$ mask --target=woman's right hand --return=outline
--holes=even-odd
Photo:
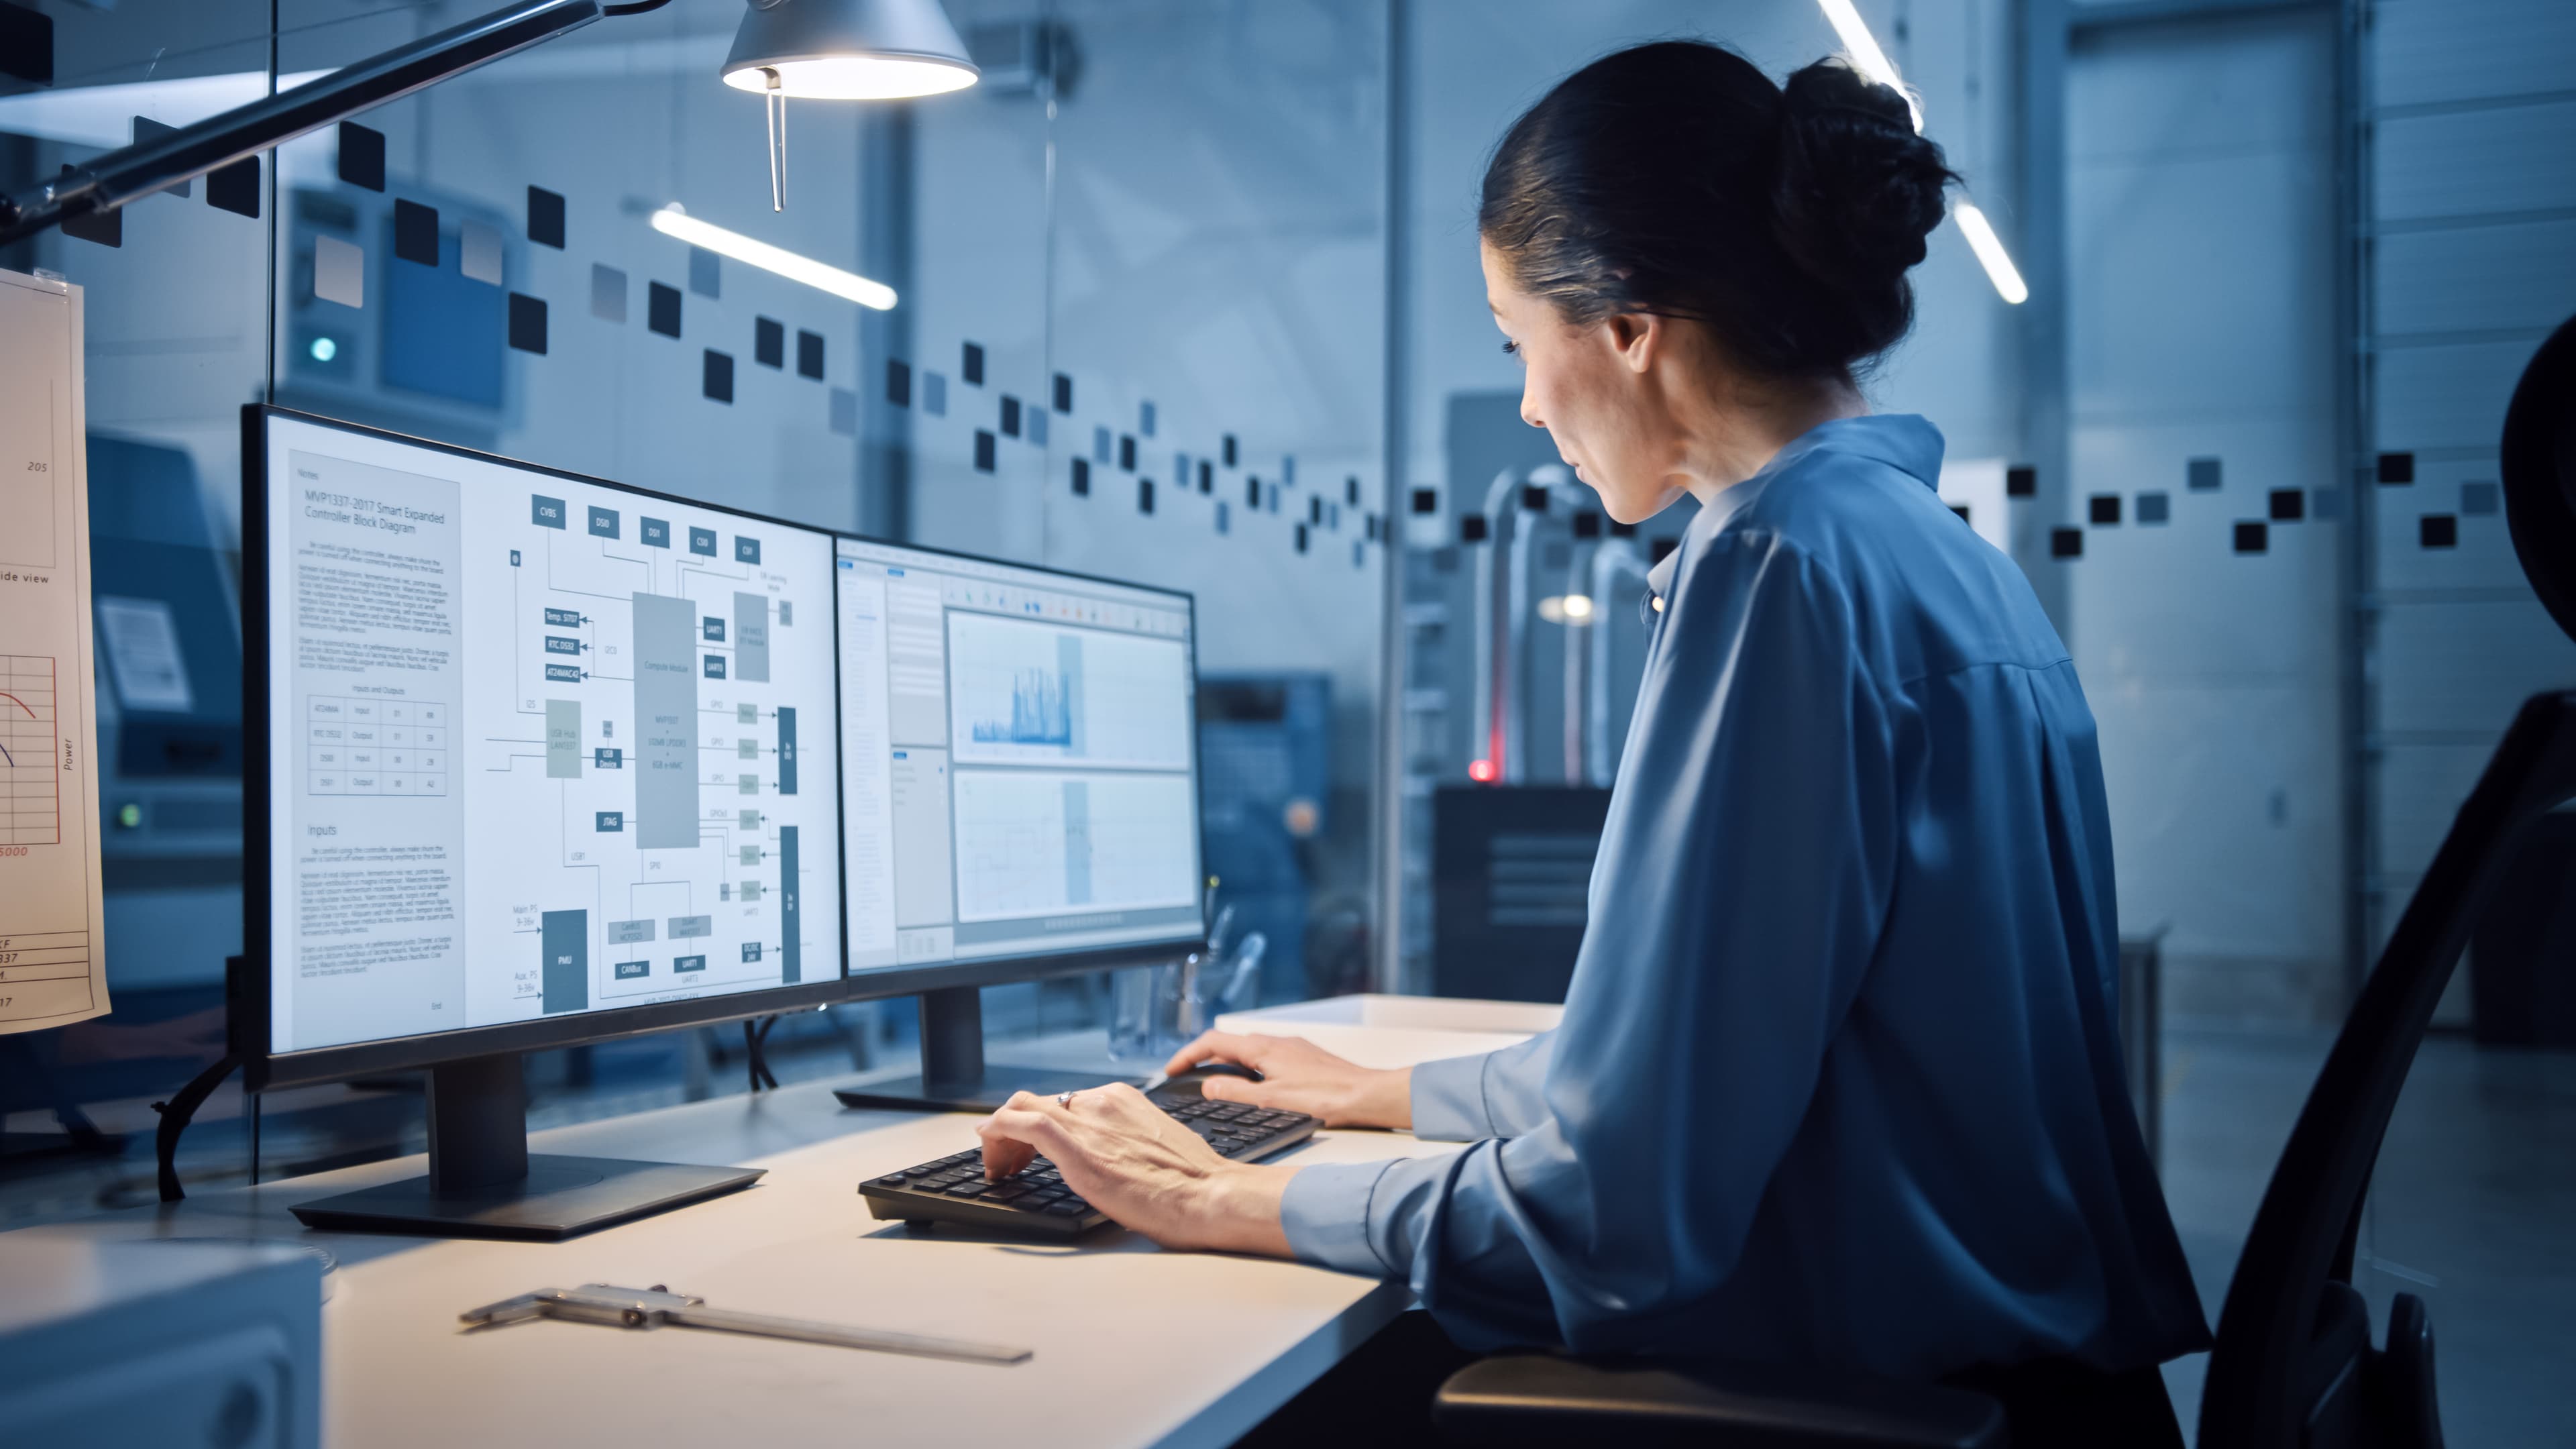
[[[1410,1068],[1387,1070],[1363,1068],[1298,1037],[1208,1032],[1174,1055],[1164,1070],[1173,1076],[1211,1061],[1243,1066],[1261,1074],[1262,1081],[1217,1074],[1201,1080],[1201,1093],[1207,1098],[1312,1115],[1329,1127],[1411,1128]]]

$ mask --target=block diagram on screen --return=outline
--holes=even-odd
[[[800,531],[622,495],[581,496],[569,486],[564,496],[527,495],[522,515],[481,531],[471,569],[494,580],[472,607],[506,611],[506,626],[474,631],[496,647],[467,665],[480,704],[471,723],[468,768],[495,787],[478,795],[472,836],[493,850],[471,868],[479,897],[500,909],[477,913],[477,947],[496,914],[505,923],[507,979],[478,972],[478,988],[504,995],[512,1013],[545,1015],[715,991],[806,982],[838,974],[836,781],[833,762],[829,543]],[[822,892],[807,910],[807,882]]]

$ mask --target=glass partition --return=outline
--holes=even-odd
[[[1362,985],[1371,948],[1373,725],[1380,631],[1385,17],[1369,1],[953,0],[949,10],[986,72],[973,90],[906,105],[790,104],[780,210],[773,210],[763,103],[718,81],[741,0],[680,0],[648,15],[613,17],[285,145],[243,172],[126,207],[116,235],[51,233],[0,253],[0,267],[50,270],[85,288],[93,483],[174,500],[231,590],[239,561],[238,407],[262,400],[799,521],[1195,591],[1213,897],[1270,940],[1262,995],[1275,1000]],[[219,1053],[223,959],[241,946],[240,781],[136,774],[107,780],[111,1017],[0,1043],[11,1174],[40,1185],[0,1198],[0,1223],[150,1196],[150,1109]],[[53,85],[0,81],[0,188],[130,142],[141,125],[186,123],[476,16],[482,0],[349,6],[341,0],[37,0],[57,28]],[[530,1063],[539,1125],[741,1088],[743,1043],[730,1028],[552,1054]],[[262,1105],[264,1174],[418,1148],[417,1086],[392,1080],[274,1094]],[[909,1050],[910,1010],[892,1002],[780,1020],[766,1050],[786,1079],[892,1064]],[[1106,984],[1082,979],[987,993],[994,1035],[1098,1029]],[[202,1112],[183,1163],[189,1182],[239,1180],[249,1168],[247,1104],[228,1086]],[[744,260],[739,236],[892,289],[883,311]],[[237,656],[189,666],[239,674]]]

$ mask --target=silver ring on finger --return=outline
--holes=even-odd
[[[1075,1095],[1072,1091],[1058,1093],[1055,1099],[1060,1107],[1069,1109]]]

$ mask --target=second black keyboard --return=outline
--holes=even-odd
[[[1070,1237],[1104,1225],[1110,1219],[1068,1188],[1053,1165],[1041,1156],[1020,1172],[996,1182],[985,1181],[981,1150],[976,1148],[860,1183],[859,1188],[874,1218],[918,1222],[944,1221],[1011,1232]],[[1154,1094],[1151,1100],[1210,1142],[1219,1155],[1243,1162],[1270,1156],[1310,1137],[1320,1124],[1313,1116],[1203,1099],[1192,1089],[1185,1094]]]

